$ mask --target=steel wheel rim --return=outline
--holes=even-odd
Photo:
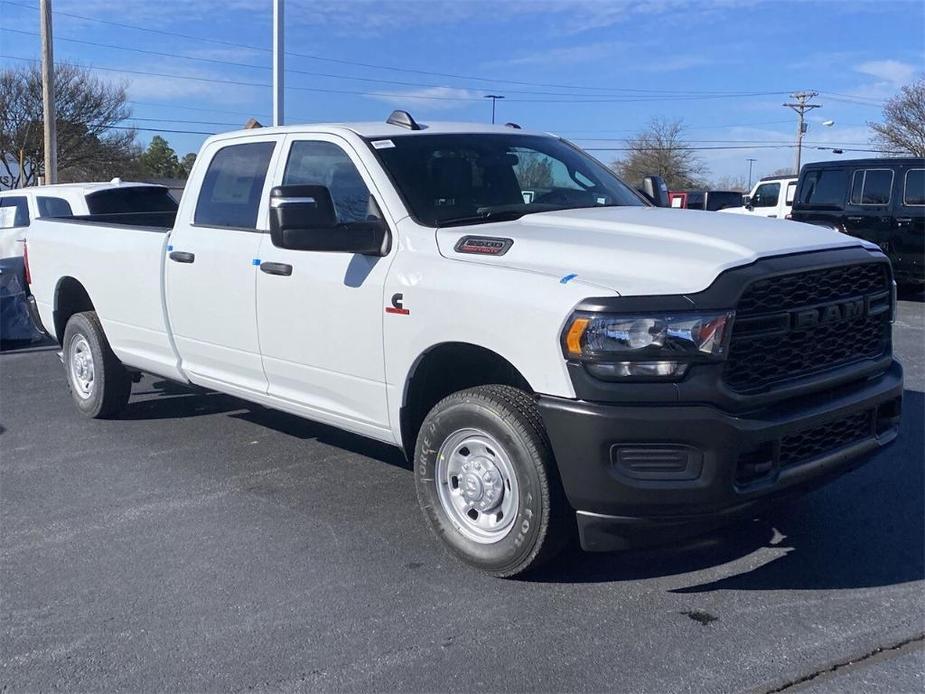
[[[68,366],[70,378],[75,392],[82,399],[86,400],[92,396],[95,379],[95,368],[92,351],[86,338],[82,335],[78,335],[71,341],[68,352]]]
[[[511,532],[517,515],[519,496],[517,479],[508,453],[493,437],[483,431],[475,429],[463,429],[453,433],[444,441],[437,455],[435,478],[440,504],[447,516],[460,533],[468,539],[481,544],[492,544],[500,541]]]

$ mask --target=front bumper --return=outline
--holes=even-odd
[[[757,513],[764,504],[780,497],[803,492],[853,468],[897,437],[902,393],[902,368],[895,360],[884,373],[811,396],[788,401],[745,414],[731,414],[711,405],[656,403],[612,405],[542,396],[537,399],[556,458],[565,492],[577,515],[583,549],[603,551],[677,539],[717,526],[734,517]],[[681,465],[664,465],[665,459],[650,460],[650,451],[665,452],[688,461]]]

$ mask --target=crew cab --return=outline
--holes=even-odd
[[[793,205],[798,178],[793,176],[771,176],[760,179],[749,194],[744,199],[742,205],[721,209],[723,213],[739,214],[784,219],[789,218]]]
[[[897,436],[903,372],[891,353],[892,279],[890,264],[877,245],[814,226],[653,207],[593,158],[563,139],[510,126],[418,122],[401,110],[382,123],[285,126],[209,137],[198,156],[172,225],[107,223],[90,220],[37,220],[27,238],[32,287],[44,327],[60,341],[65,372],[77,408],[89,417],[116,417],[128,404],[132,381],[142,372],[226,393],[401,447],[413,462],[418,499],[426,522],[449,550],[467,563],[496,576],[514,576],[553,558],[575,535],[586,550],[609,550],[676,539],[760,510],[764,504],[819,484],[859,464]]]

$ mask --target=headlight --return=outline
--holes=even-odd
[[[563,350],[569,359],[582,361],[593,375],[607,379],[640,378],[670,379],[682,377],[691,362],[723,360],[726,356],[734,312],[722,312],[626,315],[578,313],[571,317],[563,336]]]

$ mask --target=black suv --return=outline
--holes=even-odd
[[[891,260],[897,283],[908,286],[925,284],[925,166],[924,158],[882,158],[835,161],[807,164],[802,168],[791,216],[793,220],[832,227],[844,233],[877,243]]]

